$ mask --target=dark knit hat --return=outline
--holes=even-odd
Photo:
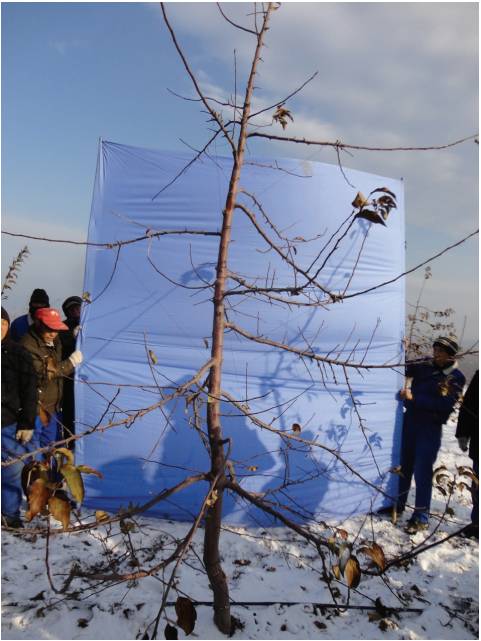
[[[50,306],[49,298],[47,292],[43,289],[34,289],[31,296],[30,300],[30,304],[35,303],[39,304],[37,303],[45,304],[46,308]]]
[[[82,298],[78,296],[70,296],[64,301],[62,305],[62,309],[65,315],[67,316],[67,311],[73,306],[82,304]]]
[[[1,318],[7,320],[10,325],[10,318],[7,312],[3,307],[2,305],[1,312]]]
[[[453,339],[448,337],[438,337],[433,343],[433,347],[436,346],[442,349],[450,355],[455,357],[459,349],[457,342]]]

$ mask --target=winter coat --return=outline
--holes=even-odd
[[[479,369],[474,375],[468,387],[461,406],[458,419],[456,434],[456,438],[465,437],[470,439],[469,450],[469,455],[473,460],[478,459],[479,443]]]
[[[411,391],[414,399],[405,401],[406,412],[404,421],[419,425],[441,426],[446,423],[457,401],[462,394],[465,383],[465,377],[457,367],[457,362],[441,370],[431,362],[409,365],[406,371],[406,377],[412,377]]]
[[[29,314],[25,314],[25,315],[18,317],[11,323],[10,330],[10,338],[19,343],[21,339],[28,331],[33,322],[33,320]]]
[[[37,411],[37,379],[31,356],[25,349],[7,337],[1,342],[2,356],[1,368],[2,378],[1,382],[2,396],[2,428],[13,424],[17,425],[17,430],[26,429],[34,429],[34,424]]]
[[[58,335],[62,345],[62,359],[68,358],[75,350],[76,346],[76,338],[74,335],[74,330],[79,324],[78,320],[67,319],[63,319],[63,323],[67,325],[69,329],[67,330],[60,331]]]
[[[48,346],[37,333],[33,325],[21,340],[21,344],[31,355],[37,376],[38,394],[38,414],[42,417],[42,410],[50,414],[61,411],[62,407],[63,387],[63,376],[69,376],[75,369],[69,359],[62,360],[62,348],[60,340],[57,335],[52,346]]]

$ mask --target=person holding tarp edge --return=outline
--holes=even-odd
[[[80,320],[82,300],[79,296],[70,296],[62,303],[62,309],[65,315],[63,322],[68,328],[68,330],[60,331],[59,336],[62,346],[62,361],[71,356],[76,348],[76,341],[80,328]],[[63,387],[63,418],[62,422],[64,430],[64,439],[75,434],[75,413],[74,390],[74,376],[64,376]],[[71,441],[68,445],[73,450],[75,441]]]
[[[404,511],[413,475],[416,487],[415,509],[406,527],[406,532],[413,534],[428,527],[432,490],[432,481],[433,467],[441,444],[442,428],[462,394],[465,383],[465,377],[459,369],[456,359],[458,348],[456,341],[448,337],[438,337],[433,344],[433,361],[410,364],[406,369],[406,385],[400,392],[400,398],[404,401],[405,411],[403,425],[401,453],[401,470],[397,506],[398,514]]]

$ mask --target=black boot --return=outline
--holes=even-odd
[[[22,529],[25,527],[24,526],[19,516],[13,516],[3,515],[2,513],[2,526],[4,527],[16,529]]]

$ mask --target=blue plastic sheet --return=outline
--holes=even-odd
[[[152,237],[157,230],[220,231],[232,160],[224,157],[204,157],[162,191],[192,156],[101,142],[92,205],[84,289],[91,302],[84,305],[79,345],[85,359],[76,376],[76,431],[102,428],[78,442],[77,460],[100,470],[105,478],[86,477],[86,504],[97,509],[115,510],[130,503],[141,504],[193,473],[210,469],[201,434],[194,427],[193,405],[181,398],[119,427],[104,428],[153,405],[195,374],[198,368],[209,360],[213,317],[212,292],[205,285],[214,281],[219,236],[176,234]],[[297,435],[339,453],[368,484],[325,449],[286,442],[278,434],[255,425],[228,401],[222,403],[224,436],[231,439],[230,455],[238,481],[247,489],[262,493],[282,504],[286,514],[297,520],[341,519],[386,503],[375,487],[394,492],[395,478],[388,470],[399,462],[402,409],[395,395],[402,385],[402,369],[347,369],[349,387],[342,367],[322,365],[229,332],[225,336],[223,389],[274,429],[291,433],[295,422],[301,427]],[[385,227],[357,219],[319,275],[319,281],[330,291],[355,293],[395,278],[404,271],[404,214],[402,181],[349,170],[350,187],[337,166],[306,161],[257,159],[244,165],[240,186],[255,196],[280,235],[275,231],[248,194],[242,193],[238,200],[255,213],[257,224],[283,248],[283,236],[300,239],[290,257],[307,269],[337,229],[345,230],[355,194],[386,186],[397,195],[398,208],[392,211]],[[288,307],[253,296],[228,296],[228,319],[248,332],[332,358],[373,365],[402,362],[404,323],[404,277],[366,294],[322,307]],[[303,282],[258,233],[246,215],[238,208],[234,217],[228,269],[256,286],[291,286]],[[193,518],[205,495],[207,484],[203,481],[155,505],[148,514],[182,520]],[[226,522],[267,525],[275,521],[247,503],[229,494],[223,502]],[[119,247],[114,243],[142,237],[146,239]],[[334,244],[330,243],[316,263],[320,266]],[[231,279],[229,289],[241,286]],[[111,243],[111,248],[94,244]]]

